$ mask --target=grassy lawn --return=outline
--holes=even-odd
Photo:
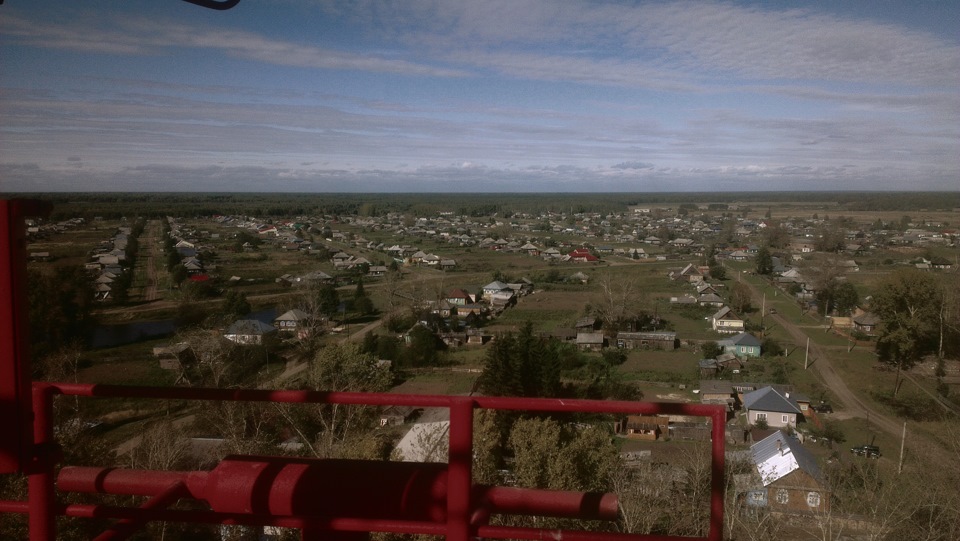
[[[697,370],[697,362],[701,356],[697,352],[688,350],[675,350],[671,351],[657,350],[636,350],[629,352],[627,360],[618,368],[625,381],[659,381],[673,383],[682,383],[691,386],[700,379]]]
[[[533,322],[534,330],[548,332],[560,328],[573,328],[577,320],[584,315],[584,307],[595,300],[595,294],[591,291],[541,291],[534,294],[520,299],[517,305],[507,310],[492,323],[496,325],[517,326],[522,326],[528,321]]]
[[[407,379],[400,385],[393,388],[391,392],[403,394],[421,394],[456,395],[469,393],[472,389],[479,373],[442,368],[440,369],[424,369],[409,373]]]

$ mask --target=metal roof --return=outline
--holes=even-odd
[[[777,431],[766,438],[752,445],[750,451],[764,486],[768,486],[772,483],[799,469],[811,476],[819,482],[823,480],[823,475],[814,457],[796,440],[788,436],[781,431]]]

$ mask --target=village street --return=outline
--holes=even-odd
[[[808,369],[812,369],[822,383],[844,407],[843,415],[865,419],[879,429],[898,439],[901,435],[903,427],[902,422],[879,412],[861,401],[836,372],[830,360],[828,348],[818,346],[814,340],[810,340],[809,351],[810,364]],[[801,345],[806,344],[808,336],[805,330],[779,314],[769,314],[765,317],[772,318],[780,326],[787,331],[796,344]],[[760,304],[762,295],[758,288],[748,280],[741,281],[749,288],[755,304]]]

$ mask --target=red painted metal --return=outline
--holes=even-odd
[[[61,458],[60,448],[56,443],[53,432],[53,396],[58,393],[54,386],[43,383],[35,383],[33,388],[34,442],[34,456],[28,471],[28,493],[31,509],[28,522],[31,541],[53,541],[56,537],[55,518],[58,510],[54,482],[54,467]]]
[[[473,413],[474,403],[470,397],[453,397],[450,412],[449,449],[449,484],[447,498],[447,541],[468,541],[470,533],[471,497],[472,462],[473,454],[472,447]]]
[[[0,441],[0,474],[26,471],[32,458],[31,390],[29,349],[27,312],[26,239],[25,218],[49,214],[50,206],[35,201],[19,200],[0,200],[0,419],[18,421],[7,426]]]
[[[298,487],[336,486],[337,500],[344,488],[352,485],[343,478],[336,478],[334,483],[319,481],[325,477],[293,458],[258,463],[259,457],[234,457],[218,472],[137,472],[132,479],[120,470],[93,470],[65,467],[59,480],[59,490],[152,495],[174,482],[183,481],[193,497],[210,501],[213,511],[205,512],[158,509],[125,509],[106,506],[68,506],[60,512],[69,516],[84,516],[88,513],[139,520],[172,520],[234,524],[276,525],[301,528],[305,540],[329,536],[330,532],[387,531],[401,533],[441,533],[451,538],[459,531],[471,536],[535,539],[558,534],[567,539],[722,539],[724,408],[694,404],[658,404],[637,402],[411,395],[244,390],[158,388],[61,383],[36,385],[47,404],[54,393],[95,397],[139,397],[308,403],[395,404],[451,408],[449,465],[430,473],[434,466],[415,464],[406,473],[435,478],[417,491],[418,511],[383,502],[371,503],[378,489],[355,482],[368,467],[376,480],[384,475],[375,468],[398,463],[358,463],[354,472],[346,476],[360,487],[354,496],[356,505],[379,510],[364,516],[316,516],[297,502],[310,501],[318,494]],[[553,531],[540,529],[493,527],[482,524],[491,513],[511,513],[589,518],[609,518],[616,501],[602,495],[586,498],[581,494],[533,496],[520,490],[503,487],[476,487],[471,486],[472,427],[473,409],[477,408],[563,412],[590,411],[604,413],[633,414],[667,413],[710,416],[713,421],[712,482],[710,533],[704,538],[655,537],[599,532]],[[459,467],[466,489],[453,490],[453,471]],[[31,513],[50,517],[57,509],[35,507],[31,501]],[[592,497],[603,503],[593,515],[583,503]],[[277,482],[263,483],[264,476]],[[35,539],[54,539],[39,535]]]
[[[75,492],[153,496],[171,486],[182,485],[186,491],[183,496],[206,501],[215,512],[287,516],[332,516],[370,519],[448,521],[447,499],[449,480],[448,465],[437,463],[385,462],[279,457],[232,456],[226,458],[210,472],[165,472],[89,467],[63,467],[58,476],[56,485],[61,492]],[[494,514],[547,516],[599,520],[615,520],[618,515],[618,500],[615,494],[591,493],[482,486],[470,486],[472,500]],[[329,490],[330,486],[340,487],[334,493]]]
[[[122,519],[105,532],[95,538],[94,541],[121,541],[128,538],[139,530],[148,522],[142,518],[132,518],[128,519]],[[186,487],[182,482],[175,482],[167,487],[167,488],[141,505],[139,509],[162,509],[174,504],[180,499],[184,497],[188,494]]]

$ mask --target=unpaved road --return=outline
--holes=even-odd
[[[828,348],[820,347],[812,339],[810,342],[809,357],[813,362],[808,366],[815,372],[822,383],[845,408],[845,413],[851,417],[863,418],[881,430],[897,438],[901,436],[903,423],[878,411],[861,401],[847,385],[835,370],[830,360]],[[805,344],[809,335],[800,327],[778,314],[773,314],[765,316],[774,319],[782,328],[786,330],[797,344]],[[755,303],[759,303],[763,294],[748,280],[742,281],[750,290]]]
[[[161,234],[161,225],[159,220],[150,220],[147,223],[144,233],[144,238],[141,244],[149,247],[148,253],[145,261],[146,283],[143,293],[144,300],[149,301],[154,301],[158,299],[157,286],[156,259],[160,256],[161,246],[159,242]]]

